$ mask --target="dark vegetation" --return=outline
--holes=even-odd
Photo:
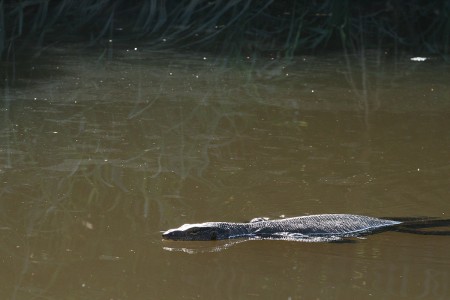
[[[384,0],[362,1],[340,0],[269,0],[265,1],[239,0],[218,0],[214,1],[200,0],[181,1],[177,0],[34,0],[10,1],[0,0],[0,54],[3,60],[14,60],[14,55],[21,50],[33,48],[36,53],[55,43],[66,42],[77,42],[84,46],[119,44],[139,41],[156,49],[181,49],[211,51],[227,55],[243,55],[254,52],[275,54],[286,57],[299,53],[346,49],[357,50],[362,47],[387,50],[395,54],[402,51],[432,54],[447,54],[449,49],[450,31],[450,1],[440,0]]]

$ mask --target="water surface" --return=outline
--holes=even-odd
[[[61,47],[50,50],[37,58],[18,61],[13,74],[3,64],[0,116],[0,176],[1,298],[18,299],[339,299],[448,299],[450,295],[450,237],[416,235],[388,232],[342,244],[306,243],[279,241],[248,241],[213,251],[181,251],[185,249],[214,249],[220,242],[180,245],[161,240],[160,231],[190,223],[209,221],[244,221],[263,216],[274,218],[323,213],[349,213],[376,216],[428,216],[449,218],[450,80],[449,66],[436,58],[416,63],[407,57],[394,60],[384,53],[370,52],[364,57],[335,55],[296,57],[292,60],[252,57],[235,60],[203,54],[160,53],[140,49],[118,50],[105,57],[97,50],[79,51]]]

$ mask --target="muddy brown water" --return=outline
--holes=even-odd
[[[450,237],[387,232],[342,244],[275,241],[249,241],[229,245],[223,242],[185,243],[162,241],[159,232],[185,224],[207,221],[244,221],[263,216],[274,218],[323,213],[349,213],[376,216],[428,216],[448,218],[450,214],[450,74],[449,65],[436,58],[420,62],[410,60],[410,56],[394,60],[384,53],[368,52],[365,57],[336,55],[296,57],[292,60],[250,57],[234,60],[203,54],[185,54],[154,52],[142,48],[117,50],[108,56],[97,50],[80,51],[62,47],[49,50],[38,58],[17,61],[14,74],[10,65],[2,65],[0,124],[0,278],[0,299],[450,299]]]

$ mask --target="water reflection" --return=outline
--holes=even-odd
[[[243,239],[238,239],[234,240],[226,240],[210,242],[191,242],[185,243],[166,241],[163,242],[163,249],[167,251],[174,252],[182,252],[190,254],[197,254],[211,252],[219,252],[227,249],[235,245],[236,245],[249,240]]]
[[[15,83],[5,83],[1,96],[0,196],[2,285],[1,298],[155,298],[191,298],[195,297],[236,298],[256,295],[263,298],[311,297],[334,298],[351,294],[364,298],[370,295],[383,298],[418,295],[437,298],[448,298],[445,282],[448,277],[448,241],[443,238],[406,237],[393,234],[347,245],[319,245],[265,241],[246,243],[225,251],[189,256],[163,250],[159,231],[180,224],[211,220],[247,221],[256,216],[300,215],[310,213],[358,213],[376,216],[441,216],[448,211],[449,136],[448,66],[435,62],[390,61],[385,56],[368,57],[364,66],[360,57],[347,60],[337,57],[299,57],[292,61],[250,60],[232,63],[220,58],[139,51],[118,53],[114,60],[100,62],[95,53],[55,49],[50,56],[19,65]],[[178,291],[173,289],[181,281],[185,289]],[[321,289],[324,285],[338,288]]]

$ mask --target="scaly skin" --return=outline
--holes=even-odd
[[[399,221],[381,219],[365,216],[345,214],[324,214],[273,220],[265,220],[261,218],[248,223],[210,222],[195,224],[186,224],[178,228],[169,230],[162,234],[164,239],[173,240],[195,241],[218,240],[238,238],[263,239],[280,239],[301,240],[311,238],[321,238],[334,240],[345,237],[356,237],[376,232],[389,230],[403,223]]]

